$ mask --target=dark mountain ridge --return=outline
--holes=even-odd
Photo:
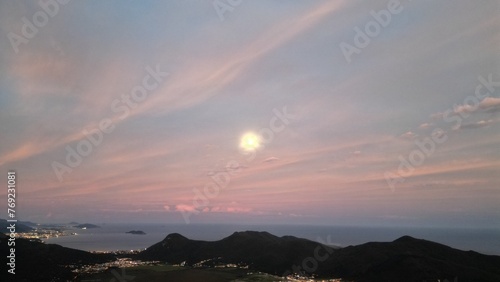
[[[28,224],[32,223],[30,222],[24,222],[20,221],[15,224],[15,230],[17,233],[24,232],[31,232],[34,228]],[[8,229],[6,228],[9,227],[11,223],[4,219],[0,219],[0,230],[4,231]]]
[[[0,276],[0,281],[15,281],[19,282],[24,281],[28,282],[37,281],[70,281],[74,279],[75,275],[67,266],[72,265],[90,265],[115,260],[114,256],[107,254],[96,254],[80,250],[68,248],[53,244],[46,244],[36,241],[32,241],[20,238],[16,238],[15,243],[15,275],[7,274],[7,265],[8,261],[7,256],[10,252],[11,246],[7,244],[9,237],[0,232],[0,253],[3,254],[0,262],[3,266]]]
[[[500,256],[485,255],[472,251],[465,251],[454,249],[445,245],[425,240],[413,238],[409,236],[404,236],[392,242],[371,242],[360,245],[347,247],[337,251],[325,263],[331,267],[325,274],[333,274],[340,277],[361,281],[406,281],[438,281],[436,279],[452,281],[456,280],[461,281],[500,281]]]
[[[245,231],[236,233],[217,241],[209,241],[191,240],[177,233],[169,234],[165,239],[136,255],[131,255],[132,259],[157,260],[174,264],[180,264],[184,262],[186,266],[209,267],[221,264],[232,264],[249,267],[250,271],[260,271],[280,276],[295,273],[323,278],[342,278],[348,281],[447,281],[500,281],[500,256],[485,255],[472,251],[462,251],[437,243],[405,236],[391,242],[374,242],[337,249],[312,241],[291,236],[278,237],[266,232]],[[98,254],[17,238],[16,243],[16,281],[65,281],[75,279],[75,274],[67,267],[71,265],[88,265],[115,260],[117,256],[110,254]],[[7,244],[8,237],[0,232],[0,251],[6,255],[9,251]],[[5,270],[0,276],[0,281],[11,281]],[[7,260],[5,255],[0,262],[6,266]]]
[[[278,275],[298,273],[328,278],[343,278],[355,281],[435,281],[448,279],[450,282],[456,279],[460,281],[500,281],[500,256],[490,256],[471,251],[463,251],[429,241],[404,236],[392,242],[374,242],[337,249],[315,242],[290,236],[278,237],[266,232],[245,231],[247,232],[237,232],[219,241],[207,241],[191,240],[177,233],[170,234],[165,239],[141,252],[137,257],[146,260],[158,260],[178,265],[184,261],[187,266],[208,260],[207,266],[219,263],[229,263],[247,265],[252,269]]]
[[[302,260],[312,254],[312,250],[318,246],[318,243],[304,239],[301,239],[290,236],[278,237],[266,232],[260,232],[249,231],[245,232],[237,232],[221,240],[210,242],[204,241],[190,240],[183,236],[176,233],[168,235],[164,240],[152,246],[138,255],[138,258],[146,260],[158,260],[176,264],[184,262],[188,265],[192,265],[201,261],[210,260],[206,265],[230,263],[244,265],[246,265],[264,272],[280,275],[294,264],[301,263]],[[329,251],[333,251],[332,247],[325,246]]]

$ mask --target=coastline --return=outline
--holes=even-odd
[[[195,225],[139,224],[103,224],[102,228],[94,229],[80,230],[76,236],[70,236],[54,237],[42,240],[46,243],[88,251],[97,251],[140,250],[148,247],[162,240],[170,233],[180,233],[187,237],[199,240],[214,241],[219,240],[237,231],[253,230],[270,232],[279,236],[293,236],[316,241],[321,241],[342,247],[376,241],[387,242],[394,240],[404,235],[409,235],[443,244],[465,251],[470,250],[489,255],[500,255],[500,229],[471,229],[449,228],[421,228],[399,227],[310,226],[292,225],[283,226],[255,225]],[[135,229],[145,230],[146,235],[132,236],[126,232]]]

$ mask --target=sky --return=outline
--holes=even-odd
[[[498,1],[384,1],[250,1],[246,0],[152,1],[41,1],[0,1],[0,142],[1,218],[7,218],[7,171],[16,171],[16,212],[19,219],[37,222],[95,222],[293,224],[407,226],[444,226],[500,229],[500,22]]]

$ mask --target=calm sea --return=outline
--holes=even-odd
[[[162,240],[170,233],[179,233],[186,237],[191,239],[212,241],[221,239],[230,235],[234,232],[250,230],[257,231],[266,231],[278,236],[290,235],[302,238],[334,244],[342,247],[360,244],[372,241],[387,242],[392,241],[404,235],[409,235],[416,238],[429,240],[447,245],[462,250],[472,250],[486,254],[500,255],[500,229],[462,229],[390,227],[362,227],[326,226],[299,226],[283,225],[279,226],[235,225],[206,225],[192,224],[188,225],[120,224],[102,224],[101,228],[82,230],[75,230],[79,235],[47,239],[45,242],[88,251],[119,250],[134,250],[146,248]],[[134,235],[124,233],[131,230],[143,230],[147,235]]]

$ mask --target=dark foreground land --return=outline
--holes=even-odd
[[[500,256],[485,255],[471,251],[462,251],[437,243],[405,236],[391,242],[374,242],[339,249],[308,240],[289,236],[278,237],[266,232],[237,232],[224,239],[212,242],[192,240],[175,233],[169,235],[163,240],[139,253],[129,253],[97,254],[24,239],[16,239],[16,276],[7,273],[8,237],[0,233],[0,245],[2,270],[0,281],[191,281],[283,281],[287,278],[293,281],[303,281],[310,276],[319,279],[340,279],[338,281],[456,281],[500,281]]]
[[[242,282],[267,282],[284,280],[278,277],[263,273],[248,274],[248,270],[235,268],[213,268],[203,269],[162,265],[155,266],[142,266],[124,269],[109,270],[101,273],[81,276],[78,280],[82,282],[99,281],[120,281],[120,279],[127,281],[148,281],[153,282],[176,281],[209,282],[239,281]]]

